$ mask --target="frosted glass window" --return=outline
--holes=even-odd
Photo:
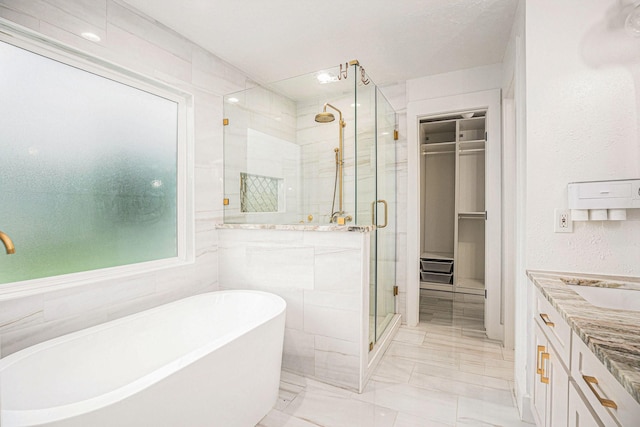
[[[0,257],[0,284],[169,258],[177,257],[177,160],[178,102],[48,58],[0,41],[0,229],[13,239],[17,254]]]

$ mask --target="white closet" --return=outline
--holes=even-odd
[[[421,184],[421,229],[420,288],[479,294],[485,294],[485,223],[487,216],[485,205],[485,179],[486,111],[471,111],[452,115],[420,119],[419,132],[421,152],[420,174]]]

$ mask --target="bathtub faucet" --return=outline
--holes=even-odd
[[[4,245],[6,250],[6,254],[15,254],[15,248],[13,243],[11,239],[8,235],[1,231],[0,232],[0,239]]]

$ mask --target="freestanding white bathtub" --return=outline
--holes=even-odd
[[[140,427],[153,426],[182,427],[250,427],[258,423],[274,405],[278,394],[285,319],[285,301],[276,295],[254,291],[221,291],[194,296],[41,343],[0,359],[0,423],[2,427],[27,426]]]

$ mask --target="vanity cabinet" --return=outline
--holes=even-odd
[[[542,296],[538,293],[534,324],[534,338],[535,364],[532,399],[533,413],[537,425],[541,427],[567,426],[569,382],[569,362],[568,351],[569,345],[570,333],[566,339],[564,334],[568,325],[550,305],[547,307]]]
[[[640,426],[640,404],[621,384],[608,369],[588,347],[583,340],[535,285],[531,284],[534,290],[534,303],[531,328],[533,337],[530,342],[532,357],[532,369],[534,377],[531,387],[531,406],[535,422],[538,427],[607,427],[611,426],[626,427]],[[560,294],[566,303],[567,295],[564,291]]]

